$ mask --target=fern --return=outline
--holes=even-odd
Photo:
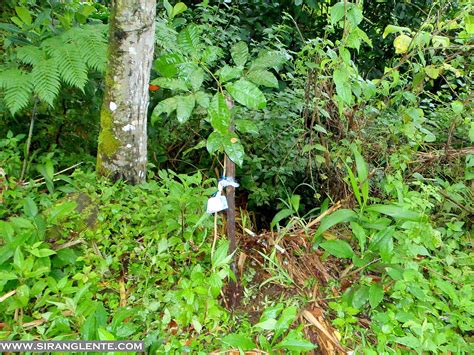
[[[60,34],[45,40],[38,46],[28,45],[16,48],[15,52],[18,60],[18,65],[26,66],[29,72],[17,68],[0,71],[0,87],[4,92],[4,101],[10,112],[14,114],[27,106],[33,93],[41,100],[52,106],[60,90],[61,81],[67,85],[73,86],[83,91],[88,79],[88,70],[95,70],[101,72],[105,71],[107,42],[106,35],[106,25],[87,25],[80,27],[74,27]]]
[[[71,43],[65,43],[59,38],[48,39],[42,44],[51,58],[53,63],[56,63],[57,68],[61,78],[66,84],[77,87],[82,91],[87,81],[87,74],[88,72],[87,67],[82,58],[80,51]]]
[[[21,47],[16,50],[16,53],[19,60],[25,64],[34,65],[38,63],[42,60],[45,59],[45,53],[39,48],[35,46],[29,45],[30,46]]]
[[[90,25],[79,28],[73,28],[65,33],[63,36],[64,39],[74,45],[78,50],[81,56],[88,68],[101,72],[105,72],[106,62],[106,51],[107,47],[106,30],[106,26],[98,25]]]
[[[5,93],[4,98],[5,104],[13,115],[20,110],[26,107],[30,100],[32,88],[31,74],[25,72],[18,69],[8,69],[0,72],[0,88],[4,89]]]
[[[56,61],[53,59],[48,59],[42,61],[35,65],[32,71],[32,75],[34,86],[34,91],[40,99],[52,106],[55,99],[59,92],[60,86],[60,74],[57,65]]]

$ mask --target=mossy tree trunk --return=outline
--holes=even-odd
[[[134,184],[144,181],[146,176],[147,150],[147,112],[149,97],[148,90],[154,47],[156,0],[114,0],[111,6],[111,13],[109,35],[108,61],[105,84],[105,90],[101,113],[101,127],[99,136],[97,162],[97,172],[114,180],[122,179]]]

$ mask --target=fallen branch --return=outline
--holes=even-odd
[[[13,290],[0,297],[0,303],[1,303],[10,297],[16,294],[17,290]]]

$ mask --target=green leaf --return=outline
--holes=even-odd
[[[358,288],[354,293],[352,300],[352,306],[357,309],[359,309],[368,301],[369,295],[369,287],[368,287],[364,285]]]
[[[48,216],[48,222],[52,224],[58,223],[60,221],[64,219],[72,213],[75,209],[77,205],[75,201],[70,201],[53,207],[50,212]]]
[[[220,69],[216,74],[219,76],[221,83],[224,83],[231,80],[238,78],[242,75],[242,67],[231,67],[227,65],[226,65]]]
[[[362,252],[364,252],[367,238],[367,236],[364,228],[359,225],[359,224],[355,222],[350,223],[353,235],[356,237],[359,243],[359,246]]]
[[[176,108],[177,114],[177,118],[179,122],[181,124],[187,121],[191,115],[193,110],[195,106],[195,98],[193,94],[186,96],[176,96],[177,104]]]
[[[345,6],[344,2],[339,2],[330,8],[330,12],[331,24],[333,24],[333,25],[337,23],[342,19],[343,19],[345,11]]]
[[[315,237],[319,236],[325,231],[337,224],[344,222],[352,221],[357,219],[357,215],[354,211],[347,209],[342,209],[337,211],[323,218],[320,225],[315,233]]]
[[[269,318],[254,325],[255,328],[257,328],[265,330],[274,330],[276,326],[277,322],[276,319],[272,318]]]
[[[292,353],[306,353],[316,348],[316,346],[309,341],[301,338],[300,332],[296,330],[291,330],[288,334],[283,340],[274,346],[275,349],[283,349],[287,351],[285,353],[291,352]]]
[[[247,79],[257,85],[262,86],[273,88],[278,88],[279,86],[278,81],[274,74],[269,71],[265,70],[254,70],[256,71],[251,71],[246,75]]]
[[[209,106],[210,99],[208,94],[202,91],[199,91],[195,93],[195,96],[197,104],[204,108],[208,108]]]
[[[290,209],[284,209],[280,211],[274,216],[274,217],[271,223],[271,228],[275,227],[280,221],[290,216],[294,213],[294,211]]]
[[[212,267],[214,270],[219,268],[229,263],[232,258],[232,255],[228,255],[228,251],[229,243],[228,241],[224,241],[220,243],[220,244],[212,257]]]
[[[395,53],[399,54],[403,54],[407,52],[412,40],[412,38],[404,34],[400,34],[402,35],[397,36],[394,41],[393,44],[395,48]]]
[[[257,86],[250,82],[244,79],[240,79],[234,83],[226,85],[226,88],[235,100],[241,104],[249,108],[256,109],[261,109],[266,107],[266,99],[262,92],[259,90]]]
[[[50,249],[49,249],[43,248],[45,249],[34,249],[30,250],[30,253],[35,256],[39,258],[41,258],[49,256],[56,254],[56,252]]]
[[[229,135],[223,140],[224,148],[225,152],[229,158],[231,160],[236,164],[241,167],[243,163],[243,161],[245,154],[244,149],[238,138],[237,139],[235,135]]]
[[[460,114],[464,110],[464,106],[463,103],[457,100],[456,100],[451,103],[451,107],[454,113],[456,114]]]
[[[14,265],[19,269],[17,270],[23,271],[24,265],[25,265],[25,261],[23,253],[21,251],[20,247],[17,247],[14,253],[14,262],[13,260]]]
[[[378,306],[383,299],[384,295],[384,291],[382,286],[378,283],[374,283],[370,286],[369,293],[369,302],[372,308],[374,308]]]
[[[31,74],[33,83],[34,91],[38,96],[42,100],[52,106],[59,92],[60,86],[60,74],[57,66],[56,59],[49,59],[43,60],[33,67]]]
[[[410,33],[411,35],[411,31],[409,28],[405,27],[398,26],[392,25],[388,25],[385,29],[383,33],[383,38],[386,38],[389,34],[397,32],[401,34],[402,34],[405,32]]]
[[[244,133],[248,133],[257,134],[259,133],[258,129],[256,125],[253,121],[249,120],[241,119],[235,121],[235,124],[237,131]]]
[[[295,306],[291,306],[284,309],[280,317],[279,317],[275,326],[275,338],[277,338],[286,331],[287,331],[295,319],[296,319],[298,311],[296,307]]]
[[[190,53],[198,53],[200,43],[198,27],[194,24],[190,24],[185,28],[178,34],[178,43],[182,49]]]
[[[179,2],[175,4],[171,12],[171,16],[169,17],[173,18],[178,15],[182,13],[187,10],[188,7],[182,2]]]
[[[32,18],[30,12],[27,8],[23,7],[15,7],[15,10],[18,16],[23,22],[24,23],[29,26],[32,24]]]
[[[154,109],[152,113],[152,123],[155,123],[159,118],[159,116],[163,113],[167,113],[165,114],[169,115],[174,111],[177,109],[177,103],[178,101],[176,97],[172,97],[161,101],[158,104]]]
[[[170,78],[176,75],[179,71],[179,67],[184,61],[182,57],[179,54],[173,53],[171,54],[166,54],[161,56],[155,60],[154,65],[155,70],[159,72],[164,77]]]
[[[216,93],[212,99],[209,106],[208,113],[209,120],[214,130],[219,131],[222,135],[226,135],[229,130],[230,126],[231,115],[225,99],[224,95],[220,93]]]
[[[330,254],[339,258],[351,258],[354,254],[354,253],[351,246],[346,241],[340,240],[329,240],[322,243],[321,242],[321,247],[327,251]]]
[[[240,41],[232,46],[231,49],[231,56],[236,66],[244,66],[248,59],[249,54],[248,47],[246,43],[242,41]]]
[[[378,204],[376,205],[372,205],[367,207],[367,211],[371,211],[381,213],[389,216],[395,219],[417,220],[421,218],[421,216],[419,213],[411,211],[403,207],[399,207],[394,205],[384,205]]]
[[[265,50],[260,52],[258,57],[251,63],[250,71],[262,70],[272,68],[277,68],[286,62],[287,58],[284,52],[278,51],[269,51]]]
[[[465,25],[465,29],[467,33],[471,35],[474,34],[474,15],[468,14],[466,12],[464,19]]]
[[[115,339],[114,335],[105,329],[101,327],[99,327],[97,331],[98,332],[99,340],[106,341],[110,341],[115,340]]]
[[[168,89],[178,91],[185,91],[189,90],[184,80],[181,79],[162,77],[152,80],[151,83],[153,85],[158,85],[162,88],[164,89]]]
[[[450,43],[450,39],[448,37],[442,36],[433,36],[432,39],[433,47],[435,48],[442,47],[444,48],[449,47]]]
[[[230,334],[226,336],[220,340],[225,344],[231,347],[238,348],[241,350],[245,351],[254,349],[257,347],[253,340],[247,336],[243,334]]]
[[[440,73],[440,69],[432,65],[429,65],[425,67],[425,72],[429,77],[433,79],[437,79],[438,78]]]
[[[349,78],[346,71],[342,69],[335,69],[333,75],[333,79],[336,86],[336,91],[338,95],[342,100],[345,103],[349,105],[352,103],[352,92],[349,80]]]
[[[211,133],[207,139],[207,142],[206,147],[210,154],[212,154],[218,150],[223,144],[223,137],[220,133],[215,131]]]

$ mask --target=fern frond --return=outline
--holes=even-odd
[[[59,92],[60,86],[60,74],[57,65],[56,61],[53,59],[42,60],[42,61],[35,65],[31,73],[33,81],[34,91],[38,96],[42,100],[46,102],[51,106],[53,106],[54,99],[56,98]]]
[[[56,64],[56,66],[62,80],[67,84],[83,90],[88,78],[87,75],[87,67],[82,58],[80,51],[76,48],[74,44],[66,43],[60,38],[53,38],[44,42],[44,46],[49,55]]]
[[[107,41],[106,34],[107,27],[104,25],[85,25],[87,26],[72,28],[62,35],[64,40],[75,45],[88,68],[101,72],[105,72],[106,62]]]
[[[24,108],[28,105],[31,95],[32,86],[31,79],[31,75],[18,69],[10,69],[0,72],[0,88],[6,89],[5,90],[4,100],[7,107],[13,115],[20,110]]]
[[[19,60],[25,64],[34,65],[38,63],[42,60],[45,59],[45,54],[39,47],[33,46],[29,46],[19,47],[16,51],[17,56]]]

